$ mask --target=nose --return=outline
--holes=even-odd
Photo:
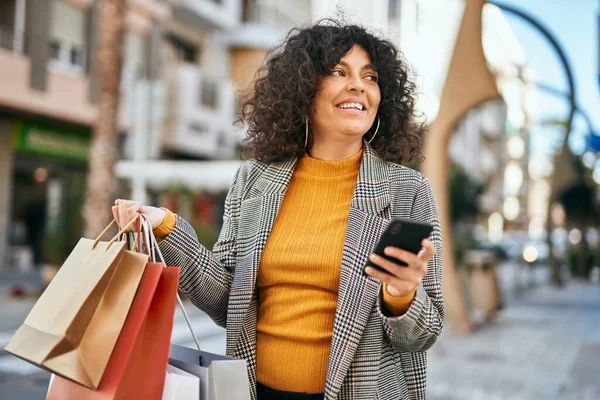
[[[351,92],[357,92],[364,93],[365,91],[365,87],[364,83],[361,78],[359,76],[352,78],[351,77],[350,81],[347,86],[347,90]]]

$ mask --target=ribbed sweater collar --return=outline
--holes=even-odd
[[[333,161],[326,161],[313,158],[306,153],[297,163],[296,170],[323,177],[332,177],[355,173],[359,170],[361,164],[363,151],[362,147],[357,153],[345,159]]]

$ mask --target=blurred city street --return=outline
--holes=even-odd
[[[600,300],[600,285],[571,280],[562,290],[548,285],[547,269],[539,265],[529,287],[524,286],[520,295],[515,293],[514,265],[506,263],[497,269],[506,306],[492,323],[480,327],[470,334],[456,334],[447,329],[429,352],[428,400],[597,400],[600,396]],[[3,352],[0,356],[0,399],[36,400],[45,398],[49,374]],[[0,309],[0,345],[3,346],[26,315],[35,299],[10,299],[4,284]],[[206,350],[222,354],[224,350],[224,331],[217,326],[204,314],[189,303],[187,309],[202,347]],[[180,312],[178,310],[172,342],[192,347],[193,343]]]
[[[600,285],[573,281],[560,290],[548,284],[547,269],[538,270],[534,287],[525,288],[520,296],[514,294],[513,268],[507,264],[499,270],[506,304],[495,320],[467,335],[457,335],[446,329],[438,341],[429,352],[428,375],[428,399],[435,400],[589,400],[600,399],[600,295]]]
[[[289,196],[277,178],[277,197],[266,182],[274,162],[314,158],[323,163],[347,160],[346,149],[357,149],[372,150],[382,171],[359,174],[351,196],[344,197],[344,208],[368,197],[367,189],[399,178],[386,172],[392,161],[417,171],[423,178],[411,208],[399,200],[405,191],[377,189],[377,200],[363,211],[388,219],[405,209],[419,215],[418,197],[430,186],[424,220],[440,226],[443,258],[433,257],[429,264],[443,264],[421,280],[433,305],[420,315],[424,335],[413,335],[415,345],[439,328],[439,276],[446,314],[443,334],[428,352],[427,400],[600,400],[600,0],[155,0],[0,0],[0,400],[44,400],[50,374],[2,350],[82,238],[95,238],[112,220],[116,199],[133,200],[151,221],[158,240],[170,240],[176,213],[195,233],[201,246],[212,249],[226,220],[236,229],[223,229],[226,249],[220,256],[235,278],[219,280],[218,296],[211,297],[210,262],[203,265],[200,293],[221,306],[242,273],[240,257],[259,255],[251,264],[269,272],[260,259],[275,217],[261,233],[241,235],[237,225],[264,227],[260,219]],[[188,301],[187,310],[203,351],[225,353],[225,332]],[[76,288],[98,288],[83,275],[56,290],[57,298],[40,307],[43,318],[60,309],[47,325],[58,325]],[[360,32],[361,26],[383,41],[373,50],[355,36],[330,46],[325,34],[314,40],[295,40],[308,31]],[[172,343],[195,347],[181,311],[176,310]],[[306,313],[317,327],[344,314],[332,299],[322,312]],[[345,60],[358,45],[366,55],[354,74]],[[194,240],[170,261],[197,260]],[[320,374],[303,382],[325,382],[327,347],[322,345]],[[272,165],[256,176],[240,166],[248,158],[251,169],[265,161]],[[270,204],[255,210],[251,197],[256,191]],[[285,383],[306,375],[294,370],[275,380]],[[333,235],[321,228],[312,237],[325,244]],[[333,204],[324,201],[326,219],[336,220]],[[336,184],[314,186],[317,194],[345,186]],[[256,280],[256,303],[269,304],[258,292],[266,287]],[[235,201],[236,180],[243,181],[244,195]],[[308,273],[307,287],[319,288],[322,282]],[[329,261],[322,272],[335,273],[340,263]],[[293,219],[313,222],[295,207]],[[238,248],[250,238],[257,241],[249,251]],[[331,119],[317,105],[331,94],[323,110],[333,111]],[[285,276],[276,291],[295,285]],[[314,152],[321,142],[327,144],[325,157]],[[374,176],[373,185],[360,185],[360,178]],[[27,338],[39,354],[41,340]],[[198,275],[179,279],[193,286]],[[419,385],[424,374],[413,374],[418,378],[405,386]],[[273,359],[290,366],[278,351]],[[273,309],[296,310],[276,302]],[[330,80],[338,90],[322,90]],[[326,393],[338,391],[327,380]],[[310,258],[300,266],[320,265]],[[238,217],[233,205],[245,204]],[[57,341],[51,351],[64,351]],[[281,250],[276,256],[295,255]]]

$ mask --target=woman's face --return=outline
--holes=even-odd
[[[342,140],[354,138],[358,140],[369,130],[375,121],[381,97],[377,73],[373,67],[366,51],[356,43],[341,59],[337,65],[333,67],[328,76],[323,78],[313,100],[313,108],[312,129],[315,141],[321,141],[331,138]]]

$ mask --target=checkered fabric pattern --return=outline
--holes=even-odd
[[[338,297],[325,392],[325,399],[425,399],[426,367],[426,351],[441,333],[444,311],[441,284],[442,251],[440,228],[430,182],[416,171],[383,160],[366,144],[351,204],[342,261]],[[207,312],[216,323],[227,330],[227,355],[247,359],[253,399],[256,399],[256,328],[258,303],[256,281],[261,254],[278,213],[297,160],[290,159],[283,162],[267,164],[256,161],[245,162],[237,172],[226,199],[222,230],[212,252],[200,245],[192,227],[179,216],[173,231],[161,242],[160,247],[168,265],[182,266],[180,288],[196,306]],[[408,311],[400,317],[389,317],[382,311],[381,282],[363,275],[362,268],[391,217],[407,218],[432,223],[434,228],[431,238],[437,253],[429,262],[429,270]]]

